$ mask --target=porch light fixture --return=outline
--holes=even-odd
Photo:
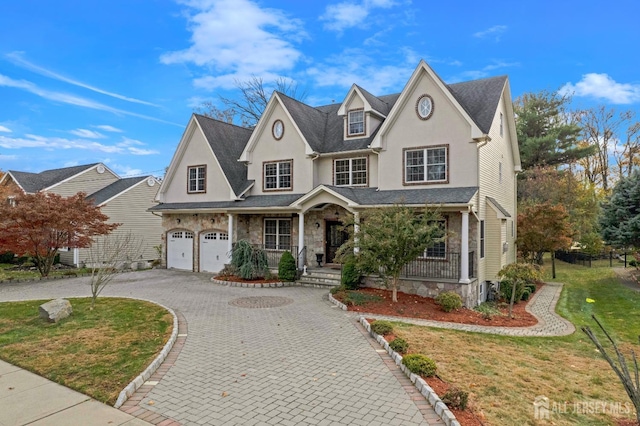
[[[215,218],[211,218],[210,220],[213,225],[215,222]]]
[[[338,217],[339,215],[339,213],[336,209],[335,216]]]
[[[318,222],[315,223],[316,228],[320,228],[320,223]]]
[[[179,218],[176,219],[176,220],[178,224],[181,223],[181,219]]]

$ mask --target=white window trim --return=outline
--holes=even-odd
[[[283,161],[275,161],[265,162],[263,165],[263,191],[293,190],[293,160],[285,160]],[[272,188],[267,188],[267,166],[272,164],[276,164],[276,186]],[[280,177],[283,176],[288,176],[290,177],[289,182],[289,187],[281,186]],[[281,174],[281,165],[286,164],[287,162],[289,165],[289,174]],[[271,174],[269,177],[273,177]]]
[[[196,166],[189,166],[188,170],[187,193],[206,193],[206,165],[198,165]],[[192,181],[195,181],[195,190],[191,190],[191,185]],[[191,170],[195,170],[196,174],[194,178],[191,177]],[[199,188],[198,182],[202,181],[202,188]]]
[[[348,112],[347,128],[347,135],[350,136],[363,135],[366,133],[365,122],[365,114],[363,109],[359,109],[357,110],[353,110]],[[351,124],[355,124],[357,123],[362,123],[362,131],[356,132],[352,132],[351,129]],[[352,119],[352,114],[361,114],[362,116],[362,120],[360,121],[354,122]]]
[[[448,165],[449,161],[448,154],[448,146],[435,146],[431,147],[427,147],[412,149],[406,149],[404,152],[404,181],[406,184],[427,183],[444,183],[448,182],[448,176],[449,172]],[[444,175],[444,179],[437,179],[429,180],[428,166],[430,166],[427,162],[428,156],[428,151],[433,150],[438,150],[441,149],[445,149]],[[424,160],[423,169],[424,180],[409,180],[409,165],[407,159],[408,154],[411,152],[419,152],[423,151],[423,158]],[[440,165],[441,163],[436,164],[431,164],[431,166],[435,165]]]
[[[360,187],[368,185],[368,157],[353,157],[355,158],[350,158],[334,159],[334,185],[342,187],[355,186]],[[363,171],[364,171],[365,175],[365,183],[354,184],[353,181],[355,171],[353,169],[353,160],[364,160],[365,167]],[[348,184],[338,184],[338,178],[337,163],[341,161],[348,161],[348,171],[344,172],[339,172],[343,174],[348,173]]]
[[[292,232],[292,219],[288,218],[264,218],[263,223],[263,243],[265,250],[282,251],[291,250],[293,245],[292,244],[293,233]],[[280,234],[280,227],[279,225],[281,221],[285,221],[289,222],[290,234]],[[266,231],[267,227],[266,225],[267,221],[276,221],[276,229],[275,234],[267,234]],[[268,235],[275,235],[275,248],[267,248],[266,237]],[[289,245],[285,247],[280,247],[280,236],[289,235]]]

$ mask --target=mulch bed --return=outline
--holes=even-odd
[[[502,316],[495,315],[490,319],[483,318],[481,313],[471,309],[463,308],[449,312],[444,312],[435,302],[433,298],[425,297],[398,292],[398,302],[392,302],[392,291],[383,289],[361,288],[356,291],[380,296],[383,300],[375,302],[369,302],[358,306],[352,305],[347,307],[351,311],[414,318],[446,322],[490,326],[515,327],[525,327],[537,324],[536,318],[525,310],[527,301],[522,301],[514,305],[513,312],[513,318],[508,318],[508,308],[501,308]],[[341,294],[337,293],[333,296],[341,302]]]
[[[217,280],[234,282],[252,284],[276,283],[281,282],[277,277],[269,279],[261,279],[247,280],[235,275],[221,275],[213,277]]]

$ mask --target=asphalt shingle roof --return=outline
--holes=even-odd
[[[94,163],[92,164],[48,170],[43,171],[39,173],[33,173],[10,170],[9,171],[19,185],[28,193],[34,193],[40,191],[93,167],[99,163]]]
[[[510,213],[500,204],[494,198],[490,197],[485,197],[506,217],[511,217]]]
[[[149,211],[193,210],[194,209],[220,209],[222,210],[239,208],[284,207],[288,206],[305,194],[275,194],[273,195],[260,195],[250,196],[245,199],[236,201],[200,202],[172,203],[161,203],[149,209]]]
[[[252,133],[252,129],[245,128],[237,126],[197,114],[193,114],[202,129],[206,138],[214,153],[235,194],[238,195],[247,187],[247,170],[246,166],[238,161]]]
[[[507,77],[505,76],[494,77],[453,84],[448,86],[449,89],[461,105],[473,119],[483,133],[487,134],[489,132]]]
[[[95,205],[99,205],[104,202],[110,199],[126,190],[140,182],[140,181],[145,180],[151,176],[145,176],[143,177],[136,177],[126,178],[120,179],[105,187],[87,196],[86,198],[93,200]]]

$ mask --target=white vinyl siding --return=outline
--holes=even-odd
[[[79,192],[83,192],[90,195],[118,180],[119,179],[108,170],[106,170],[102,173],[98,173],[96,169],[94,168],[71,178],[70,180],[53,187],[49,192],[55,193],[65,197],[71,196],[76,194]]]

